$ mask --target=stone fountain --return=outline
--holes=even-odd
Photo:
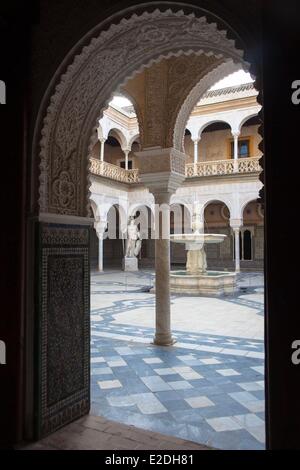
[[[205,247],[206,244],[223,242],[226,237],[224,234],[206,234],[203,230],[203,225],[200,219],[200,215],[196,212],[193,216],[192,228],[193,232],[189,234],[171,234],[170,237],[171,242],[184,244],[187,251],[187,257],[186,270],[171,271],[170,278],[171,293],[176,293],[200,295],[211,295],[215,296],[232,293],[236,290],[236,274],[231,272],[217,271],[208,271],[207,267]]]

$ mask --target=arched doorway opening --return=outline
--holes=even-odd
[[[107,227],[104,233],[103,254],[104,269],[109,268],[117,268],[121,269],[125,249],[123,232],[125,227],[126,220],[126,216],[123,208],[121,208],[118,204],[114,204],[109,210],[107,214]]]
[[[260,120],[258,115],[251,115],[243,120],[242,120],[240,128],[241,129],[239,137],[239,148],[238,152],[239,158],[254,158],[261,157],[262,154],[259,148],[259,144],[261,139],[258,132],[257,132],[260,125]]]
[[[243,210],[243,225],[241,229],[240,238],[241,242],[240,247],[241,265],[243,269],[253,271],[263,271],[264,249],[264,216],[261,204],[256,201],[250,201],[245,206]]]
[[[102,111],[114,90],[127,85],[128,79],[139,72],[142,76],[147,66],[148,85],[156,82],[158,70],[163,76],[176,77],[169,95],[163,87],[155,89],[157,93],[166,93],[169,113],[161,112],[161,105],[165,103],[161,96],[153,95],[153,87],[147,97],[149,108],[156,110],[149,120],[141,108],[137,113],[141,127],[140,137],[142,149],[151,152],[154,147],[159,156],[160,149],[172,149],[168,170],[172,177],[167,183],[162,173],[167,167],[158,165],[152,173],[160,173],[161,181],[154,177],[148,185],[158,199],[169,201],[170,194],[184,179],[182,144],[186,121],[184,113],[179,113],[184,102],[185,112],[191,112],[192,100],[186,106],[186,100],[197,84],[201,82],[200,90],[205,91],[223,74],[243,62],[243,53],[212,23],[207,22],[204,16],[197,18],[178,12],[156,10],[121,22],[104,35],[95,38],[68,70],[52,99],[45,121],[41,145],[40,212],[43,216],[43,223],[51,223],[53,214],[60,223],[66,225],[66,232],[75,230],[67,225],[78,221],[84,226],[91,223],[86,218],[89,211],[86,158],[95,144],[95,132],[99,116],[99,106]],[[67,402],[62,400],[67,392],[57,393],[56,410],[60,411],[54,417],[47,403],[43,402],[45,413],[39,417],[39,435],[43,435],[88,411],[89,405],[89,392],[85,374],[81,397],[70,388]],[[163,272],[169,270],[167,255],[170,246],[160,241],[155,245],[161,249],[161,268],[156,271],[158,281]],[[81,310],[76,310],[77,322],[88,321],[87,285],[85,286],[84,299]],[[163,287],[157,295],[159,282],[156,287],[156,298],[160,297],[165,307],[168,303],[168,286]],[[107,55],[107,48],[113,45],[117,54],[123,56],[121,61],[112,60],[112,54]],[[46,367],[38,379],[42,388],[45,384]],[[131,47],[136,35],[139,39],[139,48]],[[86,345],[89,338],[85,331],[82,338]],[[73,243],[64,235],[65,246]],[[62,329],[60,338],[62,342],[66,332]],[[188,63],[193,63],[194,68],[186,69]],[[181,94],[183,82],[186,86],[185,93]],[[168,123],[167,129],[159,126],[163,123]],[[96,73],[100,63],[102,73]],[[164,159],[159,157],[156,161],[165,163]],[[149,172],[144,171],[144,183]],[[164,334],[160,334],[161,341],[165,341]],[[88,358],[86,354],[84,362],[85,369]],[[164,326],[169,327],[169,316]],[[165,322],[156,322],[157,328]],[[70,384],[73,377],[67,374]],[[195,76],[190,81],[192,69]],[[164,344],[168,345],[169,333]],[[86,100],[80,99],[84,93]],[[89,230],[84,228],[79,233]],[[53,362],[57,359],[54,353]],[[175,27],[180,25],[180,31]],[[125,47],[129,42],[130,48]]]
[[[233,258],[234,254],[234,249],[231,235],[230,220],[230,211],[228,207],[224,202],[218,201],[209,201],[205,207],[204,214],[204,229],[206,233],[221,233],[227,236],[226,237],[223,243],[214,245],[208,245],[206,249],[208,268],[214,270],[234,270]]]
[[[207,124],[202,130],[201,135],[201,139],[198,145],[199,151],[198,161],[214,161],[223,160],[228,158],[226,151],[224,148],[224,143],[228,138],[231,134],[231,128],[229,124],[224,121],[215,121]]]

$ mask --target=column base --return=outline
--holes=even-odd
[[[171,346],[175,344],[176,342],[176,341],[172,336],[163,334],[157,334],[155,336],[152,344],[159,346]]]

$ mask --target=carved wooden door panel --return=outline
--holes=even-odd
[[[89,254],[89,227],[81,226],[60,225],[41,223],[39,227],[39,257],[38,275],[39,289],[37,329],[37,349],[36,354],[38,374],[36,388],[36,429],[37,439],[42,437],[89,412],[90,404],[90,277]]]

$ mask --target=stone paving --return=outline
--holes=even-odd
[[[235,295],[220,298],[172,296],[172,324],[176,345],[168,348],[151,345],[154,332],[154,295],[148,292],[153,283],[153,274],[150,270],[131,273],[109,271],[102,273],[92,273],[91,317],[92,321],[91,360],[92,414],[111,420],[221,449],[263,449],[265,440],[264,421],[264,357],[263,334],[263,276],[256,273],[239,275],[239,289]]]
[[[185,451],[208,450],[205,446],[173,437],[139,429],[119,423],[112,422],[102,417],[92,416],[87,416],[69,425],[36,443],[21,447],[21,450],[100,450],[108,451],[113,450],[133,450],[137,451],[142,450],[181,450]]]

